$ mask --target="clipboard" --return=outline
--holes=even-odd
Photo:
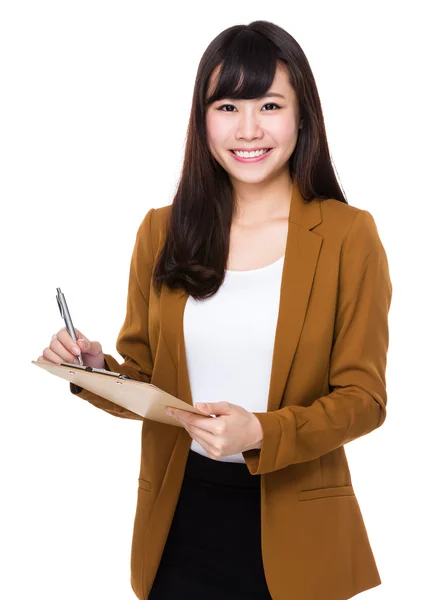
[[[106,370],[83,365],[68,363],[57,364],[52,362],[32,361],[32,363],[40,367],[48,372],[96,394],[135,413],[144,418],[176,426],[183,427],[181,423],[164,412],[165,408],[169,406],[177,408],[203,416],[212,417],[201,413],[193,406],[173,396],[152,384],[135,380],[126,375]]]

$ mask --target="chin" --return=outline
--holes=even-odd
[[[227,171],[230,178],[240,183],[247,184],[259,184],[264,183],[269,180],[273,178],[274,174],[273,173],[269,173],[246,176],[242,174],[232,173]]]

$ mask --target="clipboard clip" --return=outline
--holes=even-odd
[[[70,363],[66,363],[62,362],[60,366],[70,367],[71,370],[70,373],[75,374],[75,371],[79,372],[79,371],[83,372],[98,373],[105,375],[114,377],[116,379],[125,380],[136,381],[126,374],[122,374],[111,371],[104,369],[97,369],[90,366],[81,365],[77,365]]]

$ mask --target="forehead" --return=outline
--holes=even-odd
[[[289,80],[289,74],[287,68],[280,63],[277,63],[273,81],[269,89],[272,91],[281,93],[287,97],[294,96],[295,92]],[[211,75],[208,82],[206,98],[209,98],[214,93],[217,86],[222,66],[223,65],[218,65],[214,70]],[[243,82],[243,75],[242,73],[240,79],[237,85],[237,88],[242,86]]]

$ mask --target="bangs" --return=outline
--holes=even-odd
[[[263,97],[272,84],[274,79],[278,60],[274,46],[263,36],[247,31],[238,35],[232,40],[223,53],[224,57],[219,66],[221,70],[213,83],[212,94],[207,97],[205,104],[208,105],[223,98],[240,99],[253,99]]]

